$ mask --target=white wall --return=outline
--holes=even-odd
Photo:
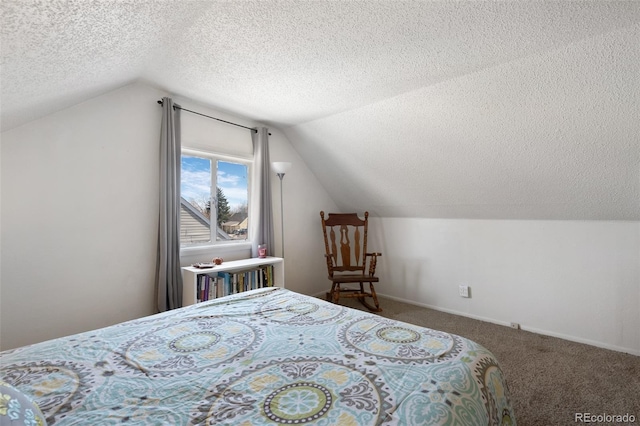
[[[1,269],[0,343],[2,350],[108,325],[153,313],[157,230],[158,176],[158,149],[161,109],[156,102],[167,93],[138,82],[14,129],[2,133],[1,174]],[[315,263],[314,258],[322,258],[322,245],[318,243],[319,219],[312,215],[332,202],[292,148],[284,135],[276,129],[272,129],[272,160],[292,161],[295,166],[285,178],[286,249],[285,278],[288,286],[302,292],[316,291],[326,280],[322,262]],[[253,126],[249,121],[208,110],[214,115]],[[276,223],[280,222],[279,207],[275,212]],[[279,199],[274,194],[274,205],[279,206]],[[274,190],[280,191],[274,178]],[[229,258],[244,254],[230,253]],[[251,137],[246,130],[242,137]]]
[[[640,223],[617,221],[529,221],[373,218],[370,225],[371,236],[370,249],[383,251],[380,265],[381,281],[376,288],[380,294],[445,311],[507,325],[511,322],[521,323],[522,329],[640,355]],[[460,283],[471,286],[471,299],[462,298],[457,294]]]
[[[288,161],[292,163],[292,169],[287,172],[282,182],[284,199],[285,279],[287,288],[306,294],[315,294],[321,291],[326,291],[330,286],[327,276],[326,263],[324,259],[324,245],[319,212],[323,210],[328,211],[338,211],[337,206],[317,180],[304,161],[286,141],[286,136],[275,128],[270,141],[270,155],[272,161]],[[272,184],[274,215],[274,231],[276,242],[276,255],[280,255],[282,248],[280,242],[281,238],[280,193],[280,183],[276,176]]]
[[[155,102],[167,93],[138,82],[2,134],[1,165],[1,220],[0,345],[5,349],[148,315],[154,311],[153,281],[155,272],[158,143],[161,109]],[[640,222],[514,221],[371,218],[371,250],[381,250],[379,293],[448,311],[505,324],[518,321],[524,328],[640,355]],[[286,234],[286,287],[308,294],[317,294],[327,289],[318,211],[339,211],[281,131],[271,128],[271,161],[290,161],[294,165],[284,178]],[[273,178],[276,254],[280,254],[279,180]],[[184,106],[249,125],[254,123],[175,98]],[[471,285],[472,299],[462,299],[456,293],[459,283]],[[228,259],[248,255],[248,250],[234,253],[214,252]],[[211,252],[183,259],[185,263],[210,257]],[[227,137],[232,141],[235,129],[227,126]]]
[[[161,95],[157,91],[134,85],[107,94],[17,128],[2,133],[2,268],[1,344],[4,349],[107,325],[153,312],[153,285],[157,220],[156,207],[158,203],[158,149],[160,110],[150,100]]]

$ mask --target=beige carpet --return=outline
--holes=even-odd
[[[445,313],[380,297],[382,316],[463,336],[482,344],[497,357],[507,380],[517,421],[520,426],[553,425],[575,425],[575,413],[589,413],[593,415],[619,415],[630,414],[635,416],[635,424],[640,424],[640,357],[546,336]],[[354,299],[342,299],[341,304],[364,310],[361,304]],[[614,422],[592,424],[619,424]]]

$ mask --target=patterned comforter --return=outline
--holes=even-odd
[[[458,336],[380,317],[279,288],[268,288],[234,295],[88,332],[7,351],[0,354],[0,377],[34,399],[50,424],[63,425],[188,425],[205,424],[256,425],[302,424],[327,425],[471,425],[516,424],[507,387],[497,361],[489,351],[474,342]]]

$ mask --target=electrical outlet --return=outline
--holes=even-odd
[[[520,325],[519,323],[511,322],[510,325],[511,328],[518,330],[520,329]]]
[[[464,285],[460,285],[459,288],[459,295],[462,297],[468,298],[470,297],[469,292],[469,286]]]

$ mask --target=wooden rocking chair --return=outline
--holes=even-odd
[[[367,253],[368,211],[364,215],[364,219],[359,218],[357,213],[329,213],[325,220],[325,213],[320,211],[326,253],[325,255],[328,271],[328,277],[332,284],[331,289],[327,294],[327,300],[338,304],[341,297],[356,298],[368,309],[375,312],[381,311],[373,283],[380,281],[375,275],[377,259],[382,253]],[[346,284],[359,284],[358,288],[340,287]],[[367,297],[371,297],[375,306],[373,306],[364,299]],[[365,290],[364,283],[369,283],[369,291]],[[335,237],[337,232],[339,236],[339,247]]]

